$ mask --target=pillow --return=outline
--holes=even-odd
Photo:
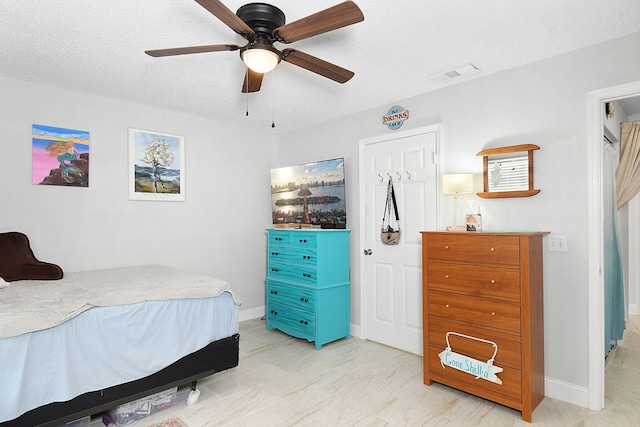
[[[50,263],[42,262],[36,259],[30,247],[29,240],[25,234],[17,232],[8,232],[6,233],[0,233],[0,276],[4,281],[8,282],[20,280],[55,280],[63,278],[63,271],[58,265]]]

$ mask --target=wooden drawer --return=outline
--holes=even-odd
[[[472,264],[476,263],[497,265],[514,266],[519,266],[520,259],[519,248],[519,237],[508,235],[500,236],[469,233],[460,235],[452,234],[435,234],[429,235],[428,242],[428,254],[429,260],[436,260],[457,261]]]
[[[448,291],[484,297],[489,297],[520,301],[520,271],[516,269],[467,265],[437,262],[430,262],[428,268],[429,289],[435,288]]]
[[[503,383],[501,384],[494,383],[483,379],[477,379],[474,375],[466,373],[448,366],[443,368],[440,362],[438,355],[443,349],[436,347],[430,347],[429,352],[429,378],[434,381],[443,383],[477,395],[482,397],[506,404],[510,402],[504,402],[505,398],[512,401],[520,402],[522,398],[521,381],[521,371],[510,367],[497,365],[505,370],[497,375]]]
[[[287,333],[295,336],[312,340],[315,335],[315,316],[314,312],[295,308],[288,305],[270,302],[267,309],[270,316],[270,320],[271,326],[282,330]]]
[[[312,290],[294,286],[267,281],[267,297],[268,301],[286,304],[303,309],[310,310],[314,310],[316,299],[316,292]]]
[[[429,339],[429,344],[434,347],[445,349],[447,345],[446,340],[446,336],[447,332],[455,332],[495,342],[498,347],[495,361],[495,365],[502,367],[509,366],[513,368],[520,369],[521,365],[521,342],[520,337],[495,331],[482,329],[477,327],[448,321],[435,318],[430,318],[428,327]],[[494,349],[492,345],[472,340],[454,335],[449,335],[449,342],[453,351],[472,357],[479,360],[488,361],[493,355]]]
[[[476,325],[500,330],[511,333],[516,335],[520,335],[520,304],[516,303],[491,299],[485,299],[476,297],[429,290],[428,297],[428,312],[430,317],[438,317],[453,321],[463,322]]]

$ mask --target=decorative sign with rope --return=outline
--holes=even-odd
[[[498,346],[495,342],[454,332],[447,332],[446,336],[447,346],[439,355],[443,369],[447,366],[475,376],[476,379],[482,379],[502,385],[502,380],[496,374],[503,372],[503,368],[493,365],[494,360],[498,350]],[[449,335],[454,335],[490,344],[494,347],[494,351],[493,355],[486,363],[461,354],[453,352],[449,340]]]

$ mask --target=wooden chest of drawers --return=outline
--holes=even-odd
[[[266,330],[276,328],[290,335],[313,342],[318,350],[325,343],[350,336],[350,303],[349,238],[350,230],[291,230],[269,229],[268,234],[268,242],[266,292]]]
[[[473,394],[521,411],[523,420],[531,422],[532,412],[544,397],[543,285],[542,280],[542,239],[545,233],[435,232],[423,232],[423,304],[424,326],[424,383],[429,386],[435,381]],[[472,364],[474,360],[486,362],[493,357],[495,348],[489,341],[498,345],[493,365],[504,369],[496,375],[502,383],[479,378],[463,366],[457,369],[440,361],[439,354],[447,348],[447,333],[449,347],[453,352],[463,355],[465,363]]]

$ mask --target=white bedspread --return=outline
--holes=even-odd
[[[93,307],[123,305],[146,301],[192,298],[204,298],[217,296],[227,291],[232,295],[235,303],[240,306],[240,302],[233,287],[225,281],[208,276],[191,273],[167,267],[152,265],[69,273],[61,280],[53,281],[30,280],[13,282],[7,287],[0,289],[0,338],[15,336],[56,326]]]

